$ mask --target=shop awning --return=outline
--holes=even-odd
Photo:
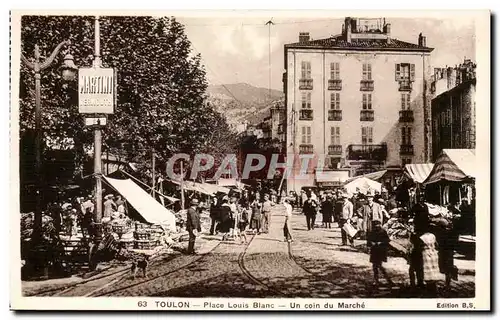
[[[406,164],[405,167],[405,171],[404,173],[412,180],[417,183],[423,183],[430,173],[431,172],[434,165],[433,163],[424,163],[420,164]]]
[[[436,160],[432,170],[427,178],[423,183],[426,185],[442,181],[459,182],[475,178],[476,166],[475,151],[471,149],[444,149]]]
[[[104,176],[105,181],[111,185],[117,192],[121,194],[134,209],[149,223],[162,225],[164,227],[172,231],[176,231],[175,216],[173,212],[164,207],[144,190],[130,179],[120,180],[122,179],[115,179]]]
[[[388,170],[383,170],[375,172],[374,172],[358,176],[348,179],[347,182],[350,182],[355,180],[356,179],[363,177],[371,180],[376,181],[382,178],[387,171]]]
[[[347,180],[349,179],[349,171],[344,170],[340,170],[338,171],[320,171],[316,172],[316,182],[321,182],[319,183],[328,182],[336,182],[343,183]]]
[[[362,193],[366,193],[368,190],[381,192],[382,186],[382,184],[378,182],[369,179],[365,177],[360,177],[356,179],[345,184],[344,188],[345,188],[347,192],[351,193],[355,193],[358,191]]]

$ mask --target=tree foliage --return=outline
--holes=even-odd
[[[140,162],[149,161],[153,148],[161,165],[174,153],[181,152],[192,154],[199,152],[226,152],[231,134],[224,118],[205,102],[207,83],[200,56],[193,55],[190,42],[184,32],[184,27],[173,18],[161,17],[113,17],[100,17],[100,40],[103,66],[117,69],[117,101],[114,114],[108,116],[108,123],[103,132],[103,149],[112,152],[125,152],[131,161]],[[84,126],[83,116],[78,113],[77,81],[63,87],[59,69],[65,53],[59,54],[51,67],[42,72],[42,111],[44,135],[55,140],[71,136],[80,161],[93,144],[92,131]],[[70,51],[78,67],[91,67],[94,51],[94,17],[78,16],[23,16],[21,27],[22,52],[29,60],[33,55],[35,44],[39,45],[43,61],[62,40],[71,40]],[[33,72],[22,64],[20,83],[20,131],[25,131],[34,128],[35,89]]]

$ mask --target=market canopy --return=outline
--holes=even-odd
[[[377,191],[381,192],[382,186],[382,184],[378,182],[372,180],[365,177],[360,177],[344,185],[345,190],[350,193],[354,193],[358,192],[365,193],[369,190],[373,191]]]
[[[347,182],[350,182],[362,177],[365,178],[375,181],[376,181],[382,178],[387,172],[387,170],[382,170],[380,171],[379,171],[353,177],[347,180]]]
[[[105,181],[109,184],[126,199],[129,204],[141,215],[143,219],[149,223],[162,225],[164,227],[172,231],[176,231],[175,214],[164,207],[144,190],[130,179],[123,179],[125,180],[111,178],[104,176]]]
[[[423,183],[429,175],[434,165],[433,163],[423,163],[421,164],[406,164],[404,173],[412,180],[417,183]]]
[[[316,174],[316,181],[319,182],[334,182],[343,183],[349,179],[349,171],[345,170],[336,170],[332,171],[317,171]]]
[[[423,182],[425,185],[435,183],[442,181],[457,182],[473,179],[476,177],[476,164],[475,151],[471,149],[444,149],[438,157],[434,165],[432,170],[426,180]]]

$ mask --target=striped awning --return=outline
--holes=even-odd
[[[427,178],[423,183],[425,185],[442,181],[459,182],[475,178],[476,163],[475,158],[475,151],[470,149],[444,149],[438,158],[431,172]]]
[[[363,177],[371,180],[376,181],[380,180],[387,172],[387,170],[381,170],[383,171],[379,171],[357,176],[351,178],[346,181],[348,183],[353,181],[359,178]]]
[[[433,168],[434,164],[432,163],[423,163],[421,164],[406,164],[405,167],[405,174],[412,180],[417,183],[423,183],[429,175]]]

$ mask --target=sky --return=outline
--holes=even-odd
[[[343,18],[311,18],[303,17],[295,18],[291,16],[267,17],[236,15],[230,16],[226,15],[219,17],[176,17],[178,21],[184,24],[186,33],[192,44],[194,53],[200,53],[207,72],[207,77],[210,84],[247,83],[257,87],[269,88],[269,64],[271,67],[271,88],[282,91],[282,74],[284,70],[284,44],[298,42],[299,32],[309,32],[312,39],[327,38],[341,33]],[[427,46],[435,49],[432,53],[431,59],[432,67],[442,67],[462,63],[465,57],[475,60],[475,34],[474,19],[465,16],[436,18],[398,18],[390,17],[386,18],[386,22],[391,24],[391,37],[404,41],[417,44],[419,32],[427,37]],[[265,23],[271,19],[275,24],[270,27]],[[271,49],[271,63],[269,63],[269,45]]]

